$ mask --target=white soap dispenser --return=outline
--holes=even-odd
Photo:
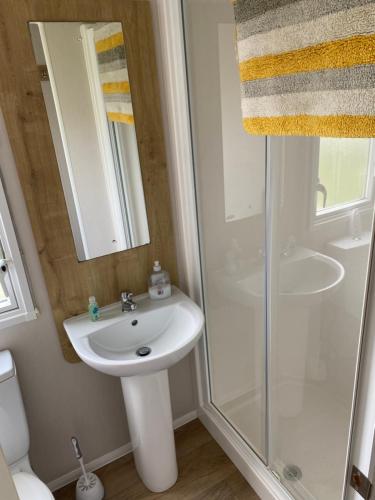
[[[148,289],[150,298],[154,300],[164,299],[171,296],[171,286],[169,273],[161,268],[159,261],[154,261],[153,272],[150,276],[149,281],[149,287]]]

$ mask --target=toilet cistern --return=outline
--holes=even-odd
[[[20,500],[53,500],[54,498],[47,486],[36,476],[31,467],[28,454],[30,441],[29,438],[29,430],[14,361],[10,350],[0,351],[0,441],[3,452],[14,482],[18,496]]]

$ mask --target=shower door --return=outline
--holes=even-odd
[[[303,500],[340,500],[343,494],[363,313],[365,305],[374,210],[374,148],[370,139],[338,139],[307,137],[266,138],[247,135],[241,125],[239,78],[234,49],[234,29],[233,10],[228,0],[182,0],[183,7],[200,238],[207,335],[206,339],[211,403],[295,498]]]
[[[290,137],[270,139],[268,162],[267,262],[269,401],[268,409],[269,435],[268,463],[270,467],[297,499],[339,500],[343,493],[359,347],[361,338],[363,312],[365,304],[374,211],[374,158],[371,139],[349,139]]]
[[[191,71],[190,85],[192,96],[194,151],[197,167],[198,194],[200,210],[202,254],[206,303],[206,322],[210,333],[207,338],[212,402],[264,461],[266,456],[265,338],[264,333],[264,285],[266,146],[265,137],[251,138],[242,130],[239,102],[240,96],[238,71],[233,53],[234,28],[232,8],[226,0],[216,2],[191,0],[185,3],[188,67]],[[248,291],[248,276],[252,276],[253,292]]]

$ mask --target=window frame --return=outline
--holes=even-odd
[[[375,169],[375,140],[369,137],[370,147],[367,177],[365,195],[363,198],[346,203],[342,203],[333,207],[324,209],[317,212],[317,198],[318,194],[316,189],[317,181],[319,177],[320,136],[313,139],[312,150],[312,180],[311,184],[312,188],[311,193],[311,218],[313,225],[316,225],[334,220],[343,217],[348,216],[351,211],[356,208],[363,209],[372,207],[374,203],[375,193],[374,185]]]
[[[38,311],[35,307],[21,253],[7,200],[3,179],[0,174],[0,240],[4,255],[4,260],[7,267],[7,279],[12,288],[14,298],[11,306],[0,312],[0,330],[7,327],[37,318]]]

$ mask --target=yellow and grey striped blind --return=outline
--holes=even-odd
[[[101,26],[95,30],[94,35],[95,45],[99,70],[99,75],[102,88],[107,116],[110,121],[133,124],[134,120],[128,73],[122,26],[120,22],[112,22]]]
[[[241,86],[241,102],[244,127],[249,133],[259,135],[297,135],[343,137],[375,137],[375,1],[365,0],[234,0],[234,4]]]

